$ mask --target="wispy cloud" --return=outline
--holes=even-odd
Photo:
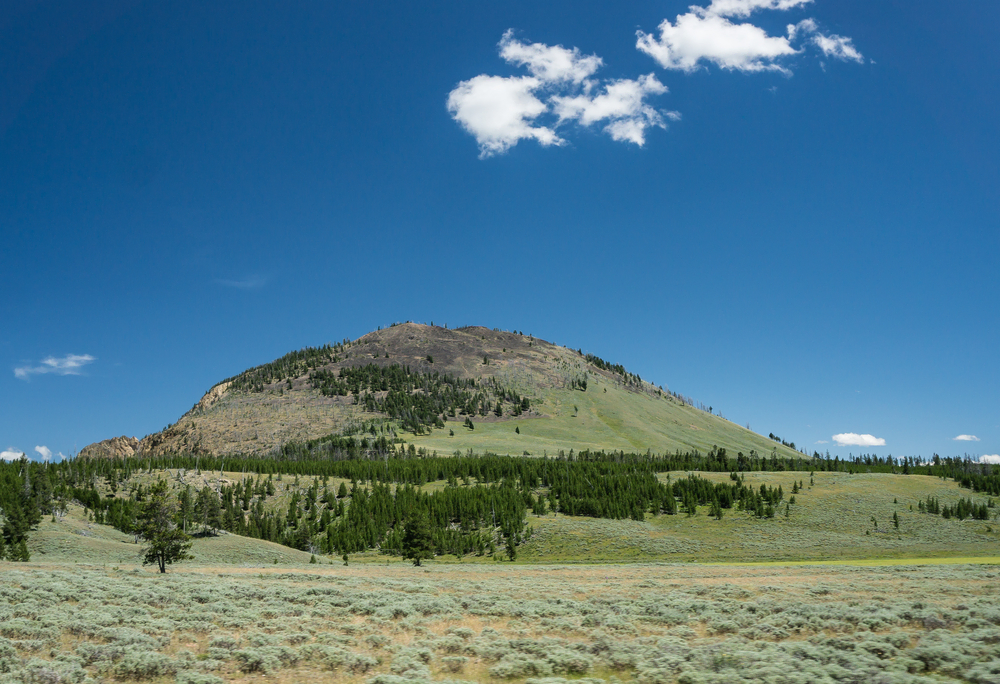
[[[813,44],[818,47],[825,56],[845,61],[853,61],[859,63],[864,63],[864,57],[854,46],[851,38],[835,35],[824,35],[817,32],[811,39]]]
[[[46,446],[35,446],[34,450],[41,456],[42,460],[47,462],[51,460],[52,456],[51,450]]]
[[[954,441],[968,441],[977,442],[981,441],[976,435],[961,434],[951,439]]]
[[[814,443],[816,444],[827,444],[830,442],[827,440],[819,440]]]
[[[243,290],[253,290],[263,288],[268,282],[268,277],[257,275],[252,275],[242,279],[216,279],[215,282],[226,287]]]
[[[680,119],[677,113],[657,110],[646,102],[648,97],[665,94],[668,90],[652,73],[635,79],[598,79],[593,76],[604,64],[599,56],[582,54],[580,49],[519,41],[509,29],[504,33],[498,46],[500,57],[510,64],[525,68],[530,75],[505,77],[482,74],[458,84],[448,95],[446,106],[453,119],[477,140],[482,158],[504,153],[522,140],[534,140],[543,146],[561,146],[567,141],[556,131],[559,127],[574,123],[585,128],[595,124],[603,124],[603,129],[613,140],[644,145],[647,130],[653,127],[666,128],[666,121]]]
[[[22,455],[21,451],[13,447],[9,447],[0,453],[0,460],[11,461],[20,459]]]
[[[983,455],[979,457],[979,463],[985,464],[1000,465],[1000,455],[995,454],[993,455]]]
[[[868,447],[881,446],[885,446],[886,443],[884,438],[878,438],[869,434],[845,433],[832,435],[831,439],[839,446],[863,446]]]
[[[662,68],[690,72],[697,70],[705,63],[714,64],[721,69],[748,72],[770,71],[791,74],[787,61],[810,47],[818,49],[824,56],[845,61],[862,62],[864,58],[848,37],[821,34],[816,20],[809,18],[788,26],[786,36],[768,34],[766,30],[752,23],[734,23],[731,18],[745,18],[760,10],[788,11],[810,4],[812,0],[714,0],[708,7],[690,6],[689,12],[677,16],[674,22],[664,19],[658,27],[659,35],[637,31],[637,49],[653,58]],[[798,48],[794,43],[800,40]]]
[[[81,355],[69,354],[63,357],[48,357],[42,360],[39,365],[18,367],[14,369],[14,374],[18,379],[29,380],[32,375],[41,374],[74,375],[80,375],[84,366],[93,362],[97,358],[87,354]]]

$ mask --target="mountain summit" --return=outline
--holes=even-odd
[[[332,435],[379,431],[419,448],[447,453],[466,451],[538,455],[576,449],[669,452],[726,448],[730,453],[793,456],[794,450],[693,405],[690,399],[648,382],[619,365],[524,334],[474,326],[455,329],[406,322],[375,331],[355,340],[296,351],[216,384],[187,413],[163,431],[145,437],[134,448],[136,455],[176,453],[251,455],[271,453],[289,442],[304,442]],[[82,449],[81,456],[113,455],[118,451],[101,442]]]

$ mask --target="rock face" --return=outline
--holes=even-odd
[[[79,457],[84,458],[125,458],[133,456],[137,452],[139,445],[139,440],[135,437],[120,436],[92,444],[85,447],[79,452]]]

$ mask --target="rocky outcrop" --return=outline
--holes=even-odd
[[[139,445],[139,440],[134,437],[120,436],[88,445],[80,451],[79,457],[84,458],[125,458],[133,456],[137,452]]]
[[[220,383],[209,390],[193,408],[192,411],[203,410],[209,408],[223,397],[232,383],[229,381]]]

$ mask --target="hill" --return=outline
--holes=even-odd
[[[710,450],[714,445],[735,453],[795,456],[795,450],[693,405],[692,400],[646,381],[617,364],[517,332],[475,327],[454,329],[408,322],[370,333],[356,340],[296,351],[216,384],[185,414],[166,429],[134,443],[122,437],[84,447],[81,457],[135,454],[157,456],[171,453],[251,455],[267,454],[290,442],[304,442],[335,434],[378,433],[419,448],[446,453],[468,451],[539,455],[573,449],[666,453]]]

